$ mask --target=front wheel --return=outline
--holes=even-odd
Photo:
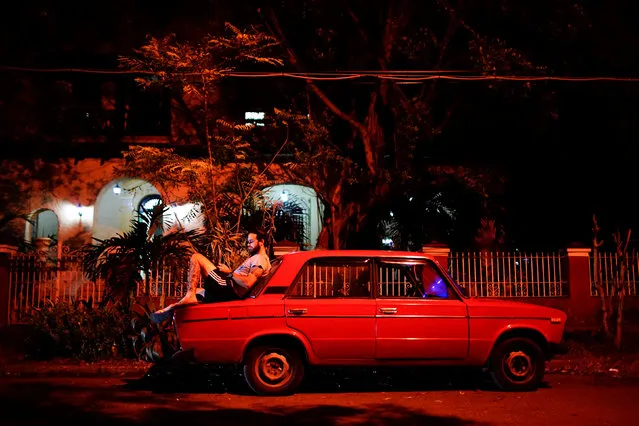
[[[285,395],[293,393],[300,384],[303,378],[304,372],[304,366],[300,356],[297,352],[289,348],[273,346],[260,346],[252,349],[248,352],[243,369],[245,379],[250,388],[256,393],[260,395]]]
[[[539,386],[543,379],[545,364],[544,354],[538,345],[532,340],[525,338],[511,338],[499,343],[494,349],[489,361],[489,371],[492,378],[496,385],[502,390],[515,391],[533,390]]]

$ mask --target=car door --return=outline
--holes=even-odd
[[[313,260],[304,265],[285,299],[285,313],[288,326],[304,334],[309,341],[316,356],[324,360],[370,360],[374,359],[375,335],[375,320],[376,304],[373,298],[371,260],[363,258],[334,258]]]
[[[467,357],[469,346],[469,322],[466,305],[448,283],[435,263],[424,259],[412,260],[381,260],[376,263],[376,302],[377,306],[376,319],[377,324],[375,358],[380,359],[463,359]]]

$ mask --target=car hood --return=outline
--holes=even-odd
[[[565,321],[567,314],[558,309],[530,303],[497,299],[481,298],[471,297],[466,300],[470,316],[493,317],[526,318],[537,318],[541,319],[560,318]]]

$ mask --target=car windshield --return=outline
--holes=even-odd
[[[438,268],[440,271],[445,277],[458,291],[464,298],[468,298],[467,290],[458,284],[458,282],[443,268]]]
[[[282,258],[278,258],[271,263],[271,267],[267,275],[260,278],[257,282],[249,291],[246,298],[253,298],[260,294],[276,270],[278,269],[282,262]]]

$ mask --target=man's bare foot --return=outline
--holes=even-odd
[[[150,317],[151,321],[155,323],[159,323],[167,320],[172,318],[173,312],[172,314],[173,309],[176,305],[177,304],[172,304],[151,314]]]

